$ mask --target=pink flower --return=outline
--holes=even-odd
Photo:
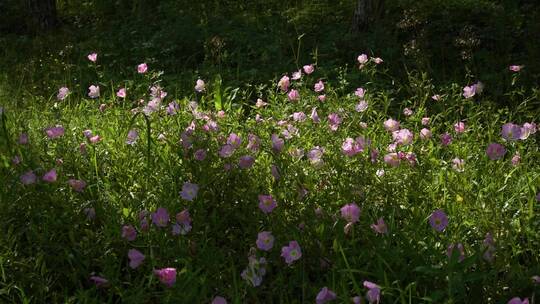
[[[440,136],[441,143],[443,146],[447,146],[451,144],[452,142],[452,136],[448,133],[446,132]]]
[[[226,299],[220,296],[216,296],[211,303],[212,304],[227,304],[227,303]]]
[[[314,91],[317,92],[321,92],[323,91],[325,87],[323,82],[320,80],[316,83],[315,83],[314,87]]]
[[[296,101],[300,99],[300,95],[298,91],[294,89],[292,89],[287,95],[289,100],[292,101]]]
[[[232,156],[235,150],[235,149],[232,145],[228,144],[226,144],[222,146],[219,152],[219,156],[223,158],[228,158]]]
[[[299,245],[296,241],[290,241],[288,246],[286,246],[282,247],[281,254],[287,264],[290,265],[295,261],[301,258],[302,254],[301,249]]]
[[[91,98],[98,98],[100,95],[100,90],[99,86],[91,85],[88,89],[89,91],[88,96]]]
[[[127,136],[126,144],[130,145],[134,145],[136,142],[138,138],[138,131],[134,129],[130,129]]]
[[[510,65],[509,68],[510,71],[515,72],[519,72],[523,69],[524,65]]]
[[[272,212],[277,206],[277,202],[275,200],[272,196],[273,195],[259,195],[258,197],[259,203],[259,207],[263,212],[267,214]]]
[[[57,179],[57,174],[56,169],[51,169],[51,170],[47,172],[43,175],[42,180],[46,182],[51,183],[55,182]]]
[[[383,160],[384,160],[385,163],[393,167],[397,167],[400,163],[400,158],[399,158],[397,153],[389,153],[385,155]]]
[[[426,128],[422,128],[424,129],[421,129],[420,134],[420,138],[424,140],[427,139],[431,138],[432,136],[432,134],[430,130]]]
[[[406,116],[410,116],[414,113],[413,112],[411,109],[407,108],[406,107],[403,111],[403,114]]]
[[[373,58],[374,63],[376,64],[380,64],[384,62],[381,58],[377,57]]]
[[[143,74],[147,72],[148,67],[146,63],[142,63],[137,66],[137,70],[139,74]]]
[[[21,133],[19,137],[18,142],[21,145],[27,145],[29,142],[29,137],[27,133]]]
[[[246,155],[239,158],[239,167],[242,169],[247,169],[253,166],[255,160],[252,156],[248,155]]]
[[[522,135],[522,128],[518,125],[511,123],[507,123],[502,126],[501,133],[502,137],[506,140],[512,141],[520,139]]]
[[[57,126],[48,128],[45,131],[48,137],[48,138],[53,139],[63,136],[65,131],[63,127],[64,126],[58,125]]]
[[[394,131],[392,134],[394,141],[397,145],[407,145],[413,142],[413,133],[411,132],[407,129],[401,129],[397,131]]]
[[[174,268],[164,268],[162,269],[158,269],[154,270],[154,274],[157,276],[161,283],[168,287],[172,287],[176,281],[176,269]]]
[[[465,86],[463,89],[463,97],[467,99],[474,97],[476,94],[476,86],[474,85],[470,85],[472,86]]]
[[[368,105],[367,101],[363,100],[362,100],[355,106],[355,110],[358,112],[363,112],[367,110],[368,106]]]
[[[383,218],[382,217],[378,219],[376,224],[373,224],[369,227],[371,227],[373,231],[379,234],[386,234],[388,233],[388,229],[386,224]]]
[[[281,151],[283,148],[284,144],[284,140],[279,137],[278,135],[274,134],[273,133],[271,137],[272,143],[272,149],[276,152],[281,152]]]
[[[230,133],[229,137],[227,139],[227,143],[235,148],[237,148],[241,145],[242,141],[241,137],[234,133]]]
[[[421,120],[422,125],[427,126],[428,126],[430,122],[430,118],[428,117],[423,117]]]
[[[357,57],[357,61],[358,61],[360,65],[365,65],[368,61],[369,60],[367,55],[366,54],[362,54]]]
[[[159,227],[166,227],[169,221],[169,215],[166,208],[159,207],[156,212],[152,213],[151,218],[152,216],[152,221],[154,224],[155,225]]]
[[[125,98],[127,96],[126,91],[126,89],[125,88],[121,88],[117,91],[116,96],[120,98]]]
[[[397,121],[390,118],[383,123],[384,127],[387,131],[392,132],[396,131],[399,129],[400,123]]]
[[[329,125],[331,130],[336,132],[342,122],[342,120],[340,116],[336,113],[332,113],[328,115]]]
[[[291,79],[293,80],[297,80],[301,79],[302,75],[302,74],[301,70],[297,70],[299,71],[293,72],[292,77]]]
[[[486,150],[486,153],[488,157],[492,160],[497,160],[501,158],[506,154],[506,150],[504,146],[500,144],[496,143],[492,143],[490,144],[489,144]]]
[[[441,96],[441,95],[436,94],[431,97],[434,101],[440,101],[442,97]]]
[[[326,287],[323,287],[316,297],[316,304],[324,304],[334,300],[337,298],[335,293]]]
[[[452,167],[455,171],[459,172],[463,172],[464,170],[465,161],[463,159],[455,158],[452,161],[453,164]]]
[[[263,99],[258,98],[256,103],[256,107],[259,108],[261,108],[267,105],[267,103],[262,100]]]
[[[87,56],[88,60],[89,60],[94,63],[97,61],[97,53],[92,53]]]
[[[528,138],[530,134],[535,134],[537,130],[537,125],[534,123],[524,123],[521,129],[521,134],[520,139],[523,140],[527,139]]]
[[[323,95],[320,95],[317,97],[320,102],[324,102],[326,99],[326,95],[322,94]]]
[[[97,135],[90,137],[89,140],[92,144],[95,144],[101,141],[102,138],[98,135]]]
[[[33,171],[29,171],[20,176],[20,180],[23,185],[28,185],[36,183],[37,179],[37,176],[35,175]]]
[[[129,241],[133,241],[135,240],[137,236],[137,232],[133,226],[131,225],[124,225],[122,228],[122,232],[121,234],[122,238],[123,238]]]
[[[257,152],[260,148],[260,144],[261,142],[259,137],[255,135],[250,133],[249,135],[248,133],[248,143],[246,147],[249,150],[253,152]]]
[[[363,88],[359,87],[360,88],[357,88],[354,94],[361,99],[363,99],[365,95],[365,90]]]
[[[130,259],[129,266],[133,269],[135,269],[141,265],[145,258],[145,256],[139,251],[135,249],[131,249],[128,251],[128,255],[129,261]]]
[[[441,232],[447,227],[448,223],[448,218],[446,214],[443,210],[439,209],[437,210],[436,210],[431,214],[429,218],[429,222],[433,229],[437,230],[437,231]]]
[[[58,100],[63,100],[67,97],[69,93],[69,89],[66,87],[61,87],[58,92],[57,97]]]
[[[465,258],[464,252],[464,248],[462,244],[460,243],[456,243],[458,244],[450,244],[447,249],[447,257],[451,259],[454,254],[455,250],[457,250],[458,256],[458,261],[460,262],[464,260]]]
[[[199,161],[202,161],[206,158],[207,154],[206,150],[204,149],[197,149],[194,154],[194,158]]]
[[[465,123],[461,121],[454,124],[454,129],[456,133],[464,133],[466,129]]]
[[[288,76],[286,75],[285,75],[278,81],[278,85],[283,92],[287,92],[290,84],[290,80]]]
[[[352,204],[347,204],[345,205],[340,209],[341,213],[341,217],[344,219],[349,223],[355,223],[359,220],[360,212],[360,208],[354,203],[350,203]]]
[[[324,149],[319,147],[320,146],[317,146],[315,147],[307,153],[307,158],[309,159],[311,164],[318,168],[322,166],[324,162],[323,162],[322,158],[324,151]]]
[[[519,165],[519,164],[521,160],[521,158],[519,152],[516,151],[514,155],[511,160],[512,165],[515,166]]]
[[[314,72],[314,68],[315,69],[313,64],[309,65],[304,65],[303,68],[304,72],[308,75],[312,74]]]
[[[68,183],[72,188],[74,191],[79,192],[83,192],[83,191],[86,186],[86,182],[83,180],[74,179],[70,179],[69,178]]]
[[[366,295],[366,298],[370,304],[375,303],[379,304],[380,300],[380,287],[376,284],[369,281],[364,281],[363,283],[364,287],[368,288],[368,291]]]
[[[96,286],[97,287],[104,287],[108,284],[108,280],[102,277],[98,276],[91,276],[90,279]]]
[[[259,233],[258,232],[258,237],[256,241],[257,248],[264,251],[269,251],[272,249],[274,242],[274,236],[268,231],[264,231]]]
[[[314,109],[313,107],[310,117],[312,119],[313,123],[319,123],[320,121],[320,119],[316,110],[316,106]]]
[[[197,184],[189,183],[190,182],[186,182],[183,185],[181,193],[180,191],[180,196],[184,199],[188,201],[193,201],[197,195],[198,193],[199,188]]]
[[[522,301],[521,298],[517,297],[515,297],[510,300],[509,301],[507,304],[529,304],[529,302],[528,298],[524,298]]]
[[[196,82],[195,88],[194,86],[195,91],[200,93],[205,91],[205,82],[203,80],[199,79]]]

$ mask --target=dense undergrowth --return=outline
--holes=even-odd
[[[390,77],[386,60],[360,56],[352,67],[335,69],[336,78],[325,78],[324,67],[308,65],[270,82],[246,90],[223,85],[219,78],[193,81],[194,92],[168,92],[161,73],[145,63],[125,69],[130,77],[112,81],[102,64],[107,58],[89,56],[77,79],[94,79],[80,83],[70,77],[51,94],[43,96],[27,93],[22,85],[15,94],[1,96],[1,182],[0,297],[4,302],[129,303],[207,303],[219,295],[234,303],[312,303],[364,301],[387,303],[506,303],[514,297],[534,299],[539,289],[540,169],[537,124],[540,117],[539,89],[521,86],[522,67],[504,68],[508,81],[499,85],[511,107],[500,107],[487,97],[494,88],[472,79],[442,87],[435,86],[425,73],[411,72],[403,82]]]

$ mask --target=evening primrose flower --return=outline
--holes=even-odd
[[[133,241],[135,240],[137,236],[137,232],[133,226],[131,225],[124,225],[122,228],[122,235],[121,233],[122,238],[123,238],[129,241]]]
[[[44,174],[42,178],[42,180],[46,182],[51,183],[55,182],[57,179],[57,174],[56,169],[52,168],[54,169],[52,169]]]
[[[355,223],[359,220],[360,212],[360,208],[354,203],[349,203],[351,204],[347,204],[340,209],[342,218],[346,220],[349,223]]]
[[[488,157],[492,160],[497,160],[503,157],[506,153],[506,149],[503,145],[496,143],[493,143],[489,144],[486,150],[486,153]]]
[[[197,184],[194,184],[189,182],[185,182],[183,185],[182,190],[180,193],[180,196],[184,199],[188,201],[193,201],[197,195],[198,193],[199,188]]]
[[[156,212],[152,213],[151,218],[152,216],[152,221],[156,226],[161,227],[166,227],[169,221],[169,215],[167,209],[161,207],[159,208],[158,208]]]
[[[273,195],[262,195],[262,194],[258,196],[259,202],[259,207],[263,212],[267,214],[272,212],[277,206],[277,202],[275,200],[272,196]]]
[[[311,65],[304,65],[303,68],[304,72],[308,75],[312,74],[313,73],[315,69],[313,64],[309,64]]]
[[[258,237],[256,241],[257,248],[264,251],[269,251],[272,249],[274,242],[274,237],[271,232],[267,231],[263,231],[263,232],[258,233]]]
[[[323,287],[318,294],[316,298],[316,304],[324,304],[334,300],[337,298],[336,294],[331,290],[326,287]]]
[[[323,91],[325,87],[323,82],[320,80],[316,83],[315,83],[314,87],[314,91],[317,92],[321,92]]]
[[[437,210],[436,210],[431,214],[429,218],[429,222],[433,229],[437,231],[441,232],[447,227],[448,223],[448,218],[446,214],[443,210],[439,209]]]
[[[128,252],[128,257],[130,261],[129,262],[129,266],[133,269],[135,269],[141,265],[145,258],[145,257],[141,252],[136,249],[130,249]]]
[[[177,272],[175,268],[164,268],[162,269],[156,269],[155,268],[154,273],[158,278],[160,282],[169,288],[173,286],[176,281],[176,276]]]
[[[297,241],[290,241],[288,246],[286,246],[282,247],[281,254],[287,264],[290,265],[295,261],[301,258],[302,254],[301,249]]]

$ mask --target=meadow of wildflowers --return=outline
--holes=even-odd
[[[1,182],[0,299],[7,303],[505,303],[534,303],[540,289],[540,209],[539,90],[524,91],[516,79],[508,87],[508,98],[521,100],[517,108],[496,108],[485,95],[491,89],[475,79],[438,89],[427,78],[411,76],[408,83],[389,82],[384,59],[361,54],[348,74],[358,74],[365,81],[357,83],[325,78],[316,64],[307,63],[302,68],[290,71],[258,90],[256,100],[234,100],[233,93],[206,79],[194,79],[192,91],[171,94],[149,62],[132,66],[132,78],[115,84],[98,73],[94,83],[85,84],[82,91],[67,83],[57,87],[49,99],[35,99],[25,104],[1,100]],[[102,57],[94,51],[87,56],[90,65],[97,71]],[[508,63],[505,71],[518,78],[522,67]]]

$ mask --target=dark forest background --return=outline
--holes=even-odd
[[[540,82],[540,4],[535,0],[322,0],[300,1],[252,0],[248,1],[184,0],[1,0],[0,5],[0,66],[5,87],[25,88],[29,93],[46,96],[54,93],[59,85],[74,83],[82,76],[79,67],[87,65],[86,54],[97,51],[102,71],[111,80],[129,79],[138,63],[147,62],[152,70],[163,70],[167,86],[180,90],[192,88],[195,77],[213,79],[218,76],[228,85],[238,87],[264,83],[308,63],[318,63],[327,76],[340,72],[338,68],[347,65],[352,69],[357,55],[363,53],[383,58],[393,78],[407,77],[410,70],[422,70],[437,83],[483,81],[495,99],[504,102],[503,89],[497,85],[509,77],[507,70],[509,64],[525,64],[522,83],[530,88]]]

